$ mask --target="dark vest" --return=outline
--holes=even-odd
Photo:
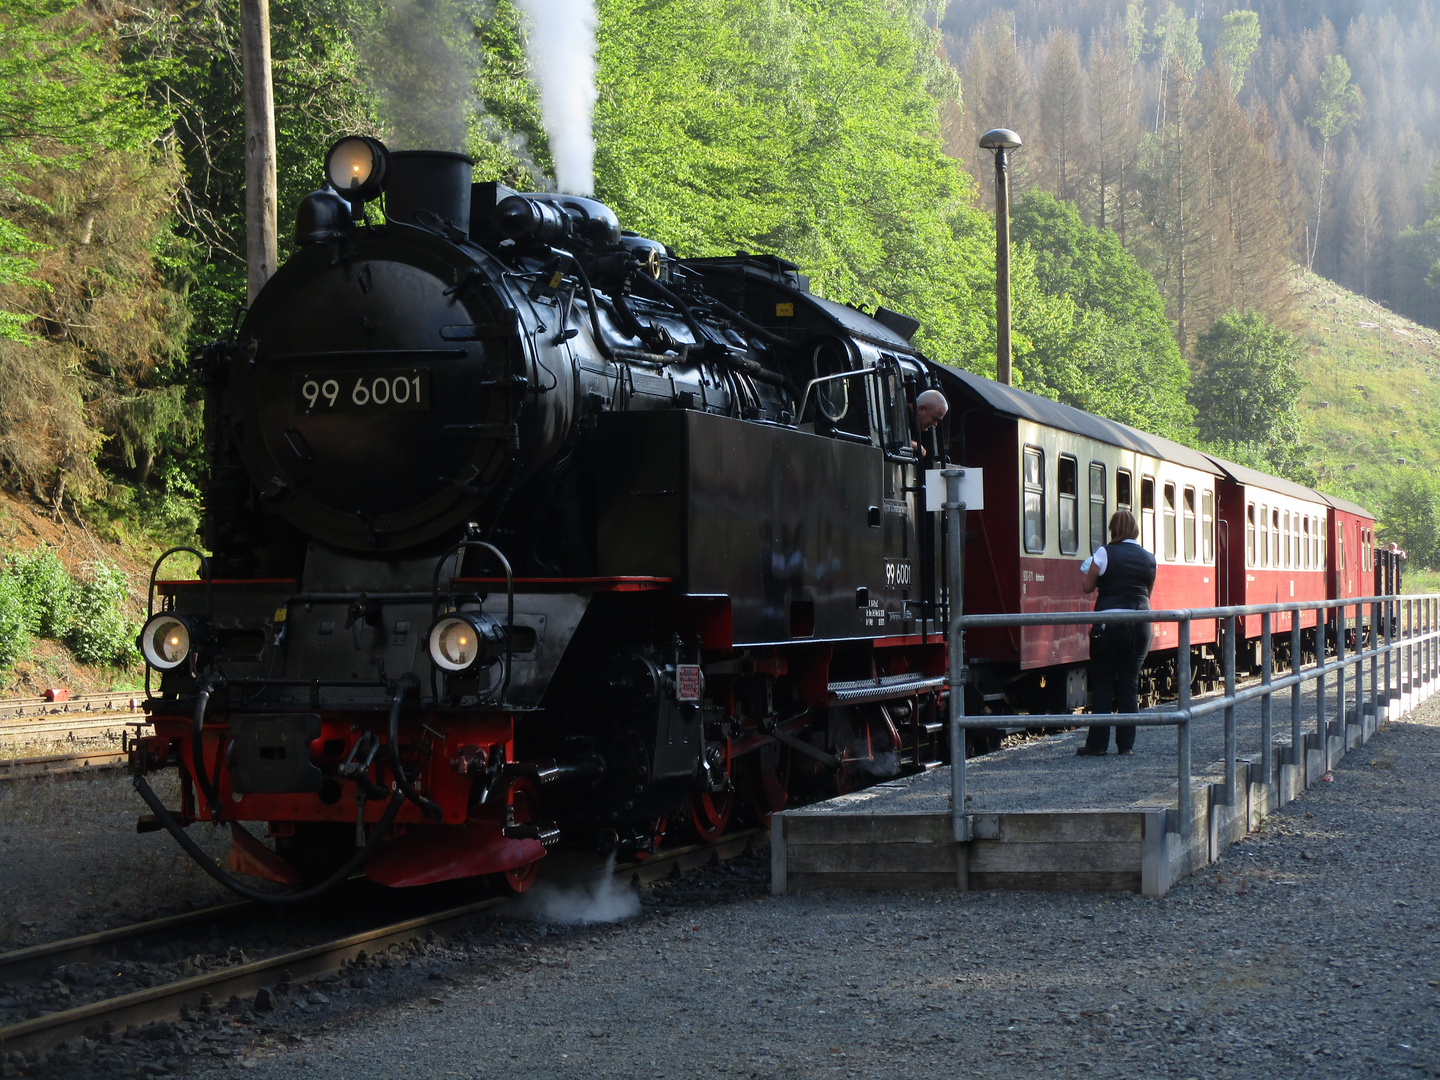
[[[1150,552],[1138,544],[1121,542],[1106,545],[1107,565],[1105,572],[1098,578],[1098,593],[1095,610],[1125,609],[1136,610],[1148,610],[1150,593],[1156,576],[1156,560]]]

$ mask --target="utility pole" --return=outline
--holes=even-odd
[[[1020,135],[1008,129],[994,129],[985,133],[979,141],[979,147],[993,151],[996,171],[996,244],[997,382],[1006,385],[1012,385],[1011,360],[1011,300],[1009,262],[1010,250],[1008,212],[1008,151],[1022,146]]]
[[[277,267],[277,184],[273,92],[271,70],[268,0],[240,0],[242,37],[242,61],[244,108],[247,258],[247,303],[253,303],[259,291]]]

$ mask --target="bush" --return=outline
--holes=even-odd
[[[18,587],[27,629],[31,634],[59,640],[64,639],[71,630],[74,621],[76,586],[68,571],[53,549],[41,546],[28,553],[19,553],[11,558],[10,569]]]
[[[85,663],[101,665],[122,665],[132,662],[136,657],[134,642],[139,627],[127,617],[131,609],[127,576],[118,568],[109,563],[98,562],[87,565],[87,577],[76,589],[74,623],[69,639],[76,658]]]
[[[8,668],[27,651],[29,643],[29,634],[26,624],[24,605],[19,584],[15,576],[7,570],[0,568],[0,671]]]

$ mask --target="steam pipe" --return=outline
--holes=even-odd
[[[358,849],[345,864],[320,883],[300,892],[280,893],[258,890],[240,881],[219,866],[184,830],[141,775],[133,778],[133,786],[161,824],[204,871],[220,884],[243,898],[270,904],[298,904],[317,898],[341,883],[365,863],[384,838],[406,800],[400,792],[394,794],[363,847]]]
[[[733,310],[722,303],[712,298],[707,302],[725,318],[742,326],[754,336],[769,344],[786,347],[791,344],[786,339],[753,321],[741,313]]]
[[[418,689],[418,679],[410,672],[397,680],[388,721],[388,756],[398,791],[403,797],[415,803],[425,815],[433,820],[438,820],[443,816],[440,807],[431,800],[416,792],[406,776],[399,754],[398,732],[400,711],[406,691],[412,685]]]
[[[220,818],[220,800],[217,787],[210,777],[204,760],[203,745],[203,727],[209,701],[218,680],[211,674],[200,689],[192,716],[192,764],[197,784],[207,799],[210,815],[217,823]],[[223,683],[223,677],[218,681]]]
[[[588,276],[578,260],[574,260],[575,268],[586,294],[588,314],[594,340],[598,349],[607,360],[614,361],[614,354],[610,345],[602,333],[599,322],[596,295]]]

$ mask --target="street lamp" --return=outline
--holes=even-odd
[[[996,178],[996,245],[997,381],[1006,385],[1011,385],[1010,302],[1008,196],[1008,151],[1020,148],[1023,142],[1017,132],[999,127],[986,132],[979,140],[979,147],[992,151],[994,155]]]

